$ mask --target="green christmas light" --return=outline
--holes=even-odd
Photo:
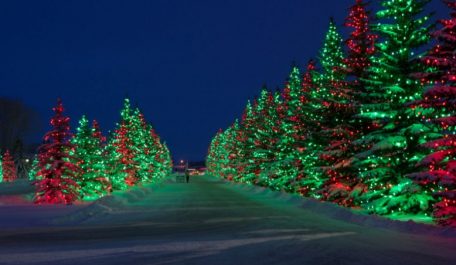
[[[98,128],[91,127],[86,117],[84,115],[79,121],[79,125],[75,135],[71,142],[75,147],[69,154],[75,159],[75,163],[80,169],[79,173],[76,178],[76,180],[80,188],[79,190],[80,196],[83,200],[94,200],[107,194],[111,185],[105,167],[105,155],[103,151],[103,144],[101,140],[97,135],[99,133]]]
[[[378,45],[379,55],[374,58],[373,65],[369,69],[369,76],[365,81],[368,93],[359,112],[359,117],[371,121],[374,127],[372,131],[361,138],[357,142],[364,150],[355,157],[360,177],[368,187],[368,191],[360,198],[369,209],[378,214],[388,214],[394,211],[417,213],[429,210],[423,208],[423,200],[431,201],[432,197],[424,195],[417,185],[406,179],[406,174],[411,173],[418,157],[423,157],[425,153],[419,145],[424,136],[420,131],[430,131],[421,123],[420,110],[407,108],[405,104],[409,101],[419,99],[423,91],[423,86],[418,78],[413,78],[415,74],[426,70],[420,62],[416,51],[423,47],[429,40],[429,28],[426,24],[428,17],[418,17],[428,1],[391,0],[382,2],[383,9],[376,14],[379,19],[389,20],[389,23],[379,23],[374,27],[384,40]]]

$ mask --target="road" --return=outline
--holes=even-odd
[[[44,218],[52,220],[53,225],[0,229],[0,264],[124,264],[237,264],[355,264],[384,265],[391,264],[412,265],[456,264],[456,238],[411,234],[349,223],[301,208],[261,192],[252,192],[210,177],[192,177],[190,184],[170,181],[159,187],[154,186],[144,189],[143,193],[123,196],[124,205],[102,208],[79,206],[67,209],[64,216],[46,214]],[[0,213],[8,220],[7,216],[0,208]],[[106,209],[99,213],[95,209]]]

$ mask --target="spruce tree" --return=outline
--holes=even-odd
[[[280,177],[275,180],[274,188],[281,190],[281,189],[292,192],[298,190],[297,179],[299,174],[299,170],[297,167],[299,160],[298,153],[303,141],[303,126],[299,117],[301,110],[302,82],[299,68],[297,66],[293,66],[290,74],[285,86],[283,94],[282,113],[283,116],[280,128],[281,136],[278,140],[277,153],[276,159],[275,174]]]
[[[261,159],[260,168],[261,172],[259,181],[261,185],[273,188],[277,187],[277,182],[281,182],[281,176],[278,174],[276,169],[280,167],[280,163],[277,162],[277,158],[279,150],[279,141],[282,135],[281,125],[283,116],[283,112],[282,110],[283,104],[280,93],[278,91],[274,93],[263,89],[260,98],[262,103],[258,104],[264,106],[258,108],[257,113],[262,119],[263,121],[258,130],[257,149],[256,147],[255,155]]]
[[[81,169],[77,177],[76,177],[79,188],[80,198],[87,200],[92,200],[104,196],[108,191],[110,186],[104,165],[104,158],[102,138],[103,138],[98,127],[98,123],[94,121],[94,126],[91,127],[86,117],[83,115],[79,122],[79,126],[75,135],[71,142],[74,146],[74,150],[71,150],[70,154],[75,160],[76,165]]]
[[[206,165],[208,173],[213,176],[218,176],[220,171],[219,164],[219,157],[220,139],[222,132],[223,131],[219,130],[212,140],[208,150],[208,154],[206,160]]]
[[[13,182],[17,179],[17,175],[16,168],[13,158],[8,149],[6,151],[3,155],[2,160],[3,182]]]
[[[3,170],[2,163],[0,163],[0,183],[4,182],[3,181]],[[3,161],[1,150],[0,151],[0,161]]]
[[[74,159],[69,153],[75,146],[69,141],[72,135],[70,131],[69,121],[69,117],[63,115],[64,108],[60,99],[59,99],[56,107],[53,108],[55,115],[51,120],[52,130],[47,133],[44,138],[45,143],[39,148],[39,158],[37,179],[34,183],[36,187],[34,202],[38,204],[46,203],[55,204],[71,204],[79,198],[78,185],[75,179],[81,169],[77,165],[73,163]]]
[[[255,115],[254,110],[257,103],[254,101],[253,107],[250,101],[248,101],[241,121],[242,138],[240,139],[241,143],[241,147],[244,153],[244,158],[242,163],[238,164],[239,181],[249,183],[255,183],[258,177],[260,169],[254,162],[254,153],[255,149],[254,140],[254,135],[256,131]],[[223,138],[221,134],[221,139]]]
[[[357,142],[367,150],[356,155],[356,165],[359,169],[359,174],[363,182],[368,185],[368,190],[361,198],[361,202],[372,212],[380,214],[388,214],[396,212],[411,212],[415,213],[426,211],[432,198],[421,191],[419,187],[407,178],[406,174],[413,172],[414,165],[421,159],[424,154],[420,147],[424,140],[425,134],[429,129],[420,124],[420,110],[405,107],[405,102],[420,99],[423,87],[414,74],[423,70],[423,66],[420,62],[418,52],[429,40],[428,16],[420,15],[429,0],[386,0],[381,3],[384,9],[377,13],[377,18],[383,20],[374,27],[383,40],[378,44],[378,53],[369,69],[369,74],[365,81],[367,86],[366,102],[359,110],[358,117],[367,119],[372,122],[373,131],[362,136]]]
[[[443,225],[456,226],[456,1],[445,1],[446,5],[451,9],[451,18],[440,20],[441,27],[432,34],[437,43],[422,60],[427,66],[432,67],[435,71],[428,73],[422,73],[419,77],[423,80],[430,80],[431,84],[425,92],[422,100],[413,103],[412,106],[416,108],[424,108],[428,111],[422,113],[425,119],[425,123],[435,124],[439,126],[439,136],[435,139],[431,138],[423,145],[433,151],[417,164],[423,171],[418,173],[410,174],[410,177],[432,192],[438,201],[434,206],[433,215],[437,222]]]

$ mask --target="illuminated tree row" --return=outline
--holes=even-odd
[[[35,203],[59,203],[70,204],[77,200],[92,200],[108,194],[114,190],[122,190],[137,184],[155,182],[170,174],[172,167],[171,157],[166,144],[162,143],[153,129],[145,120],[139,109],[132,110],[127,98],[121,113],[121,121],[109,140],[104,137],[97,122],[93,121],[91,125],[85,116],[81,117],[75,136],[70,131],[69,118],[63,115],[63,106],[60,100],[54,109],[55,115],[51,120],[52,130],[45,135],[44,143],[39,149],[38,159],[34,161],[30,176],[37,188],[35,199]]]
[[[259,97],[248,103],[241,122],[236,122],[227,130],[218,132],[210,145],[207,162],[209,172],[231,180],[249,183],[300,194],[350,207],[361,207],[372,213],[391,216],[407,214],[429,216],[433,213],[438,222],[447,225],[456,225],[456,173],[455,92],[454,87],[456,67],[456,1],[445,1],[453,11],[451,19],[439,21],[443,26],[431,35],[430,15],[423,15],[429,0],[381,0],[381,10],[376,13],[377,24],[371,25],[365,2],[356,0],[344,24],[350,30],[348,38],[344,42],[332,18],[317,62],[310,60],[302,76],[298,67],[293,67],[282,94],[273,93],[263,89]],[[439,43],[424,55],[432,37]]]

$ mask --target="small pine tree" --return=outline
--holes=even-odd
[[[75,148],[69,153],[75,160],[75,164],[81,169],[77,177],[77,181],[80,188],[79,190],[81,199],[92,200],[104,196],[109,190],[109,182],[103,165],[104,161],[102,141],[103,137],[98,127],[98,123],[94,120],[94,127],[90,127],[89,123],[86,117],[83,115],[79,122],[79,126],[77,129],[77,133],[71,141]]]
[[[303,132],[305,129],[300,118],[302,93],[302,83],[300,70],[297,66],[293,66],[287,82],[284,89],[283,94],[282,113],[283,117],[280,126],[280,131],[282,134],[278,141],[277,145],[276,164],[273,169],[275,174],[278,178],[274,180],[273,188],[280,190],[281,189],[292,192],[296,191],[298,188],[297,182],[299,174],[299,169],[297,166],[299,162],[299,154],[304,138]]]
[[[69,142],[71,136],[69,122],[69,118],[63,115],[64,108],[60,99],[59,99],[56,107],[53,108],[55,114],[50,123],[54,128],[44,136],[45,143],[39,149],[39,162],[38,164],[39,170],[37,174],[38,180],[34,182],[36,188],[36,192],[34,202],[38,204],[45,203],[57,204],[61,203],[66,204],[71,204],[78,199],[79,195],[78,191],[79,187],[75,178],[78,174],[80,170],[77,165],[71,162],[74,158],[69,155],[69,151],[73,149],[74,145]]]
[[[10,153],[7,149],[3,156],[2,160],[3,178],[3,182],[14,182],[17,178],[16,167],[13,158]]]
[[[29,172],[28,173],[28,177],[29,181],[36,181],[37,179],[37,174],[39,170],[38,165],[39,163],[38,156],[35,155],[33,159],[31,167]]]
[[[3,169],[2,164],[4,163],[0,163],[0,183],[4,182],[3,181]],[[0,161],[3,161],[1,150],[0,151]]]

